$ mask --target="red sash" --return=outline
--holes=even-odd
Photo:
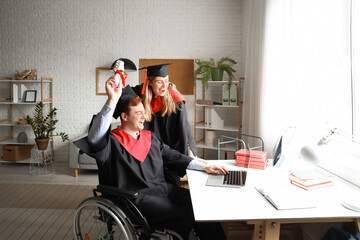
[[[126,150],[132,156],[137,160],[141,162],[143,162],[147,156],[150,149],[151,143],[151,132],[146,130],[142,130],[140,131],[140,135],[138,140],[134,138],[129,134],[122,130],[117,128],[117,129],[112,130],[111,133],[112,134],[117,138],[120,143]]]
[[[163,108],[162,98],[160,97],[153,97],[151,101],[151,106],[153,114],[154,113],[156,113],[162,110]],[[177,91],[173,90],[169,90],[169,92],[173,99],[175,103],[177,103],[181,101],[186,102],[181,94]]]

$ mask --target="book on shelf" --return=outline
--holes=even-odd
[[[200,104],[209,105],[213,105],[213,101],[211,100],[207,100],[199,99],[195,101],[197,102],[195,103]]]
[[[289,188],[283,188],[275,186],[264,186],[262,187],[255,187],[256,190],[270,203],[278,210],[304,209],[307,208],[316,208],[316,201],[304,191],[298,191],[294,187],[293,189]]]
[[[216,101],[210,100],[201,99],[197,99],[196,102],[197,104],[210,105],[222,105],[222,103]]]
[[[303,189],[308,190],[313,190],[321,188],[333,186],[333,182],[332,181],[326,182],[310,185],[304,185],[295,181],[291,181],[291,185],[292,184]]]

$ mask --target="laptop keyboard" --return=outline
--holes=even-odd
[[[247,172],[245,171],[229,171],[229,174],[224,176],[224,179],[223,184],[228,185],[236,185],[241,186],[245,185],[246,176]]]

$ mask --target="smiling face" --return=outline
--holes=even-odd
[[[169,79],[167,75],[166,77],[154,77],[154,78],[149,84],[152,88],[153,93],[156,97],[160,96],[164,96],[166,92],[168,87],[168,83]]]
[[[139,131],[143,129],[144,128],[145,114],[145,110],[142,103],[141,103],[136,106],[130,106],[129,109],[129,114],[123,113],[122,114],[122,118],[125,124],[124,123],[124,128],[126,125],[126,129],[124,130],[133,131]]]
[[[134,132],[142,130],[144,128],[145,114],[145,110],[140,98],[138,97],[133,97],[126,106],[124,110],[125,111],[121,113],[121,120],[122,124],[121,125],[122,127],[125,131]]]

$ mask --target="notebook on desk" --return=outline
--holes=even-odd
[[[206,184],[208,186],[229,187],[241,187],[245,186],[246,179],[247,175],[247,171],[249,167],[251,155],[250,149],[248,149],[249,154],[248,157],[249,159],[246,166],[245,165],[245,170],[230,170],[228,175],[209,175]]]

